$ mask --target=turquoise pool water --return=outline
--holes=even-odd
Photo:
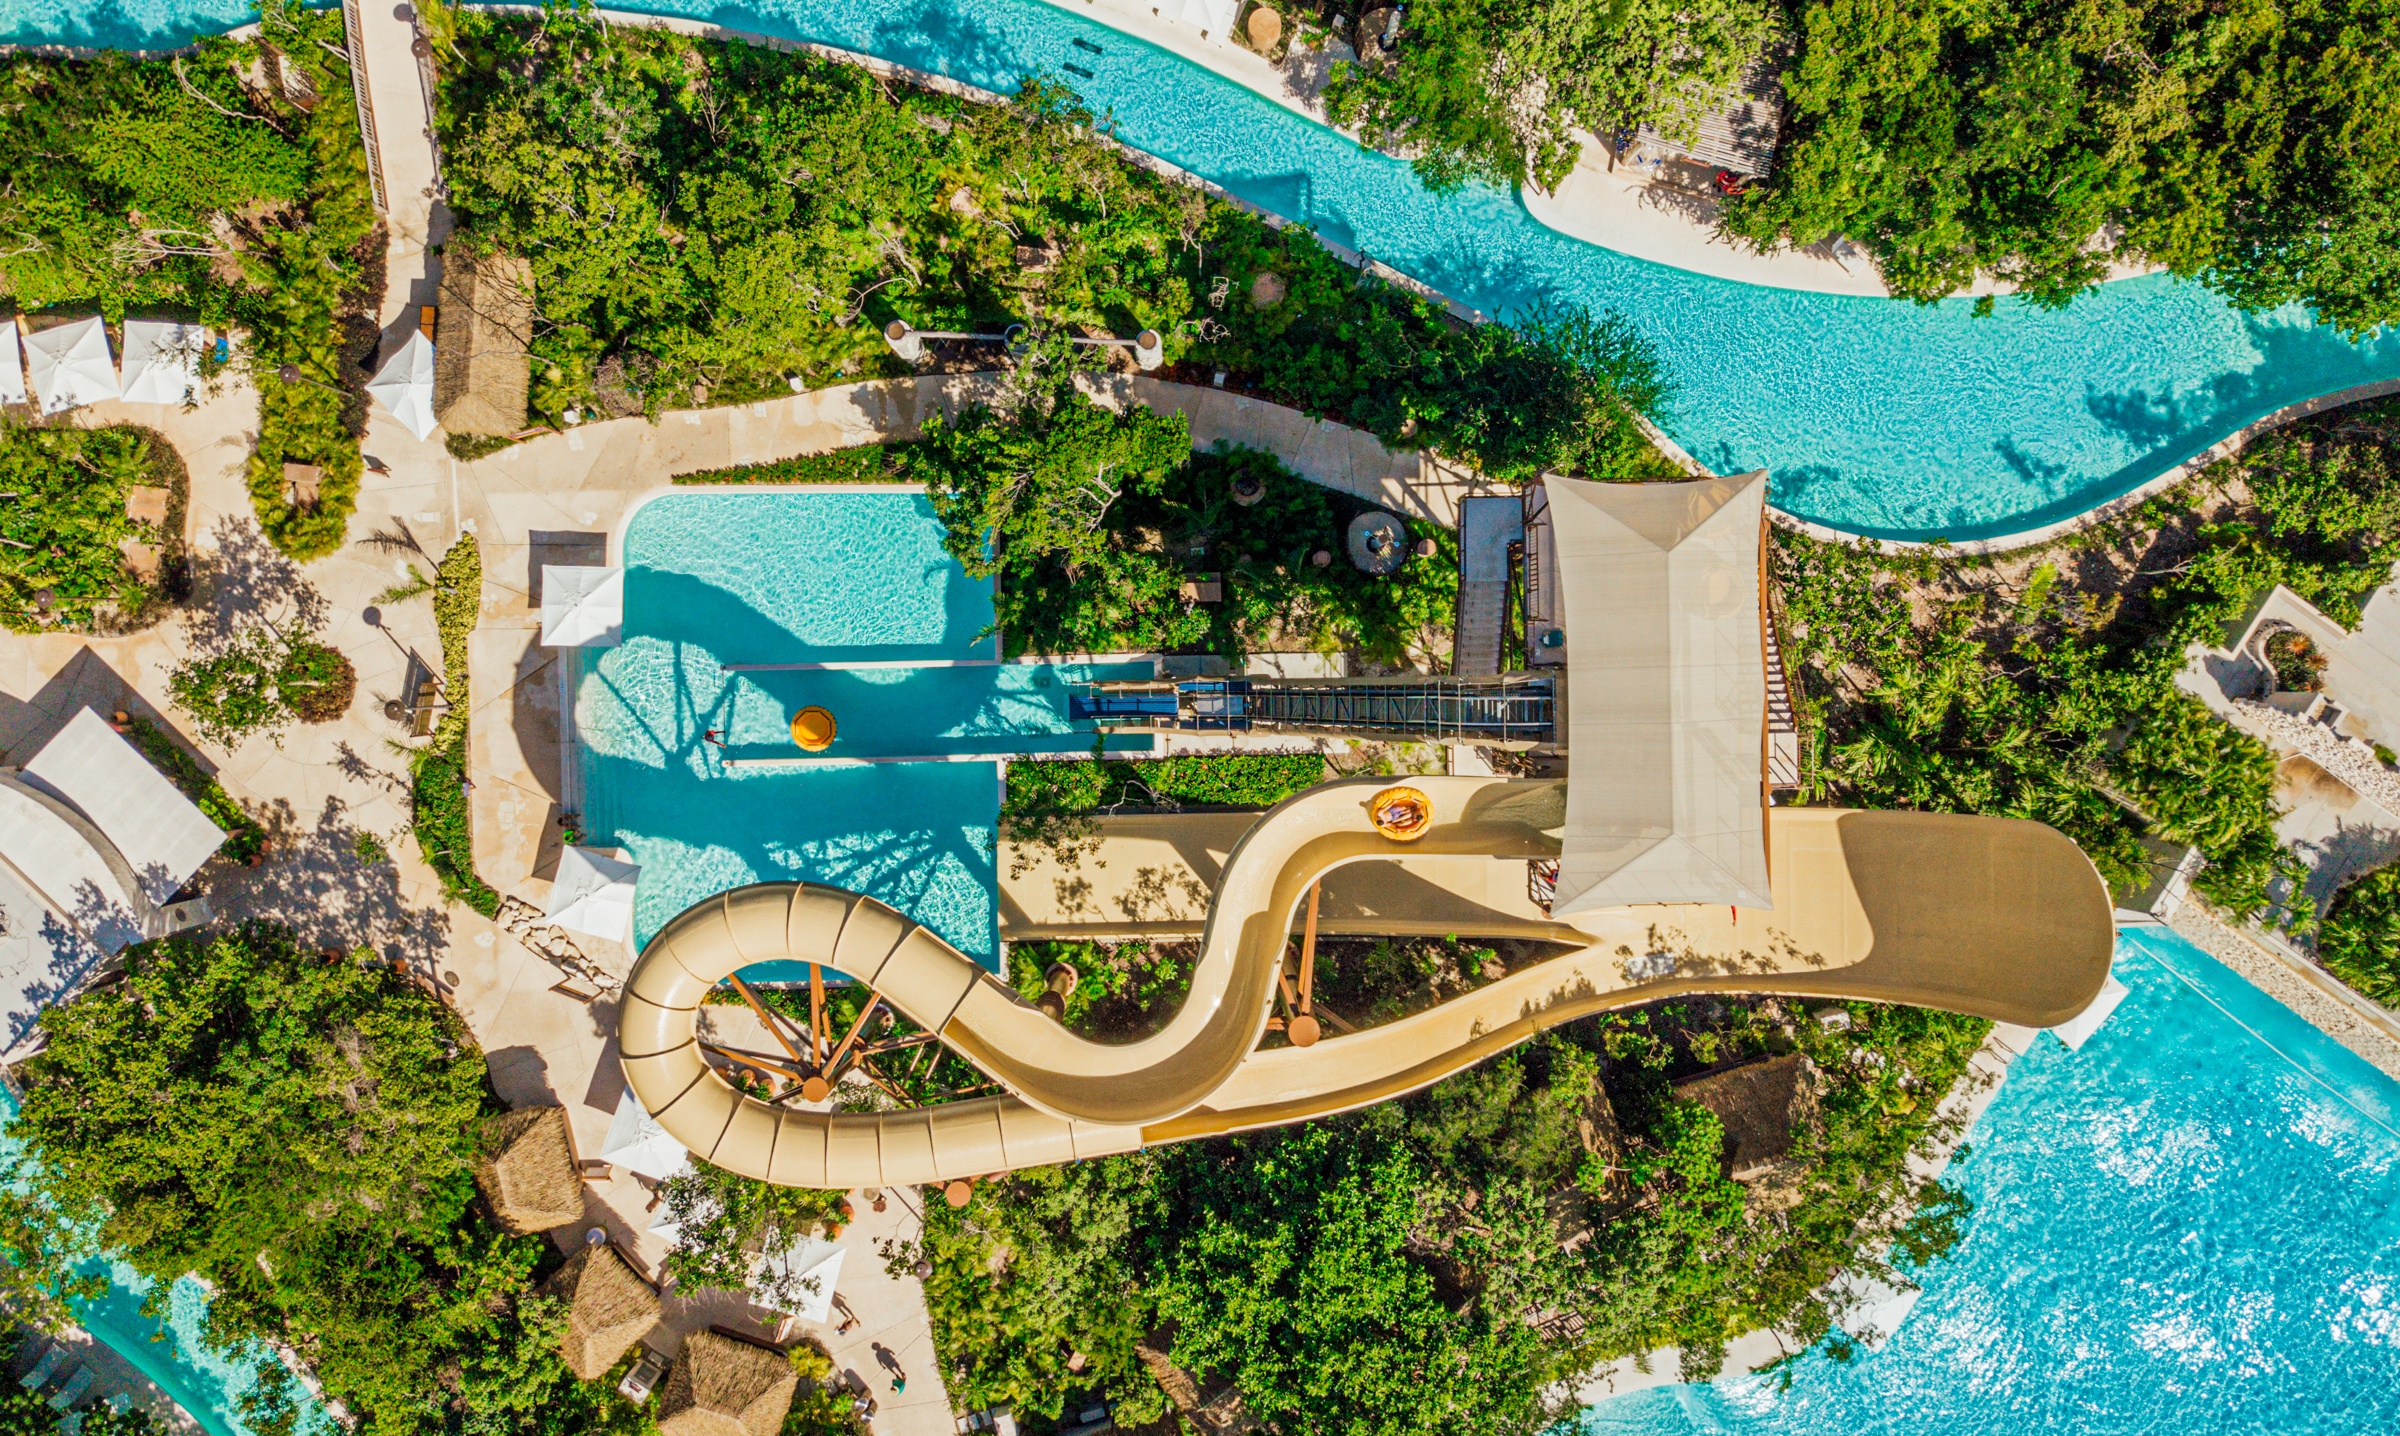
[[[672,494],[647,503],[627,527],[625,640],[615,648],[583,651],[575,688],[588,842],[624,845],[643,866],[635,903],[638,942],[699,898],[753,881],[805,877],[881,897],[985,961],[996,956],[993,835],[1000,797],[999,754],[1088,754],[1097,735],[1065,716],[1068,686],[1098,677],[1149,677],[1150,664],[995,664],[990,583],[971,579],[941,550],[942,526],[919,494],[818,491]],[[813,703],[835,714],[839,735],[820,761],[803,760],[788,736],[792,714]],[[1111,750],[1145,747],[1148,739],[1116,739]],[[726,665],[844,665],[728,670]]]
[[[1984,320],[1963,300],[1931,307],[1746,286],[1647,263],[1567,238],[1533,220],[1512,195],[1480,188],[1441,198],[1424,191],[1409,169],[1208,72],[1045,0],[753,0],[640,0],[624,9],[704,18],[731,28],[839,45],[1005,92],[1036,71],[1072,82],[1126,140],[1480,308],[1504,316],[1551,299],[1614,308],[1632,317],[1659,346],[1680,388],[1664,426],[1697,457],[1721,472],[1773,469],[1775,502],[1790,512],[1852,530],[1902,538],[1993,535],[2070,516],[2129,489],[2266,413],[2311,396],[2400,375],[2400,334],[2353,346],[2295,309],[2244,317],[2198,286],[2156,277],[2109,285],[2058,314],[2005,300]]]
[[[1953,1172],[1976,1204],[1963,1244],[1921,1275],[1926,1293],[1889,1343],[1845,1366],[1811,1353],[1788,1372],[1659,1389],[1616,1399],[1584,1413],[1583,1436],[1818,1436],[1935,1431],[2093,1436],[2176,1431],[2320,1436],[2400,1429],[2400,1087],[2202,953],[2168,934],[2138,930],[2121,938],[2117,972],[2132,994],[2079,1054],[2045,1036],[2020,1059]]]
[[[258,1361],[232,1361],[206,1344],[201,1333],[209,1295],[197,1281],[187,1277],[171,1286],[163,1322],[142,1310],[153,1284],[120,1260],[105,1259],[85,1267],[108,1278],[108,1290],[98,1301],[73,1303],[81,1325],[168,1394],[212,1436],[250,1436],[250,1429],[238,1415],[240,1397],[256,1382]],[[19,1111],[15,1094],[0,1086],[0,1154],[14,1159],[23,1145],[5,1129]],[[304,1429],[315,1430],[324,1425],[322,1409],[304,1392],[296,1392],[302,1406]]]
[[[1686,448],[1718,471],[1773,470],[1775,503],[1795,514],[1859,532],[1902,538],[1991,536],[2074,515],[2137,485],[2260,416],[2306,398],[2400,375],[2400,334],[2351,345],[2295,308],[2245,317],[2198,286],[2156,276],[2107,286],[2055,314],[2005,299],[1983,320],[1962,300],[1931,306],[1758,288],[1658,266],[1567,238],[1533,220],[1512,195],[1482,188],[1435,197],[1407,169],[1211,73],[1045,0],[754,0],[638,0],[623,9],[706,19],[733,29],[838,45],[1005,92],[1036,71],[1068,80],[1134,144],[1496,315],[1554,300],[1616,308],[1657,342],[1680,388],[1663,423]],[[0,39],[156,46],[247,17],[231,0],[0,0]]]

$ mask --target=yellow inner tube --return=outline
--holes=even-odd
[[[791,721],[790,729],[793,740],[798,747],[807,752],[821,752],[828,748],[836,738],[837,726],[833,715],[823,707],[812,705],[801,709]]]
[[[1369,802],[1370,822],[1380,834],[1395,841],[1410,842],[1423,837],[1430,829],[1432,822],[1431,802],[1421,790],[1407,786],[1394,786],[1377,793]]]

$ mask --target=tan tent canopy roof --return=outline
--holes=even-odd
[[[476,1179],[502,1227],[519,1234],[545,1231],[581,1220],[586,1203],[564,1108],[556,1105],[518,1109],[484,1121]]]
[[[581,1247],[544,1285],[543,1292],[568,1302],[568,1313],[560,1350],[567,1366],[582,1380],[596,1380],[605,1374],[659,1319],[661,1308],[657,1294],[625,1260],[612,1244]]]
[[[787,1358],[774,1350],[711,1329],[690,1336],[665,1385],[658,1409],[659,1436],[778,1436],[796,1391],[799,1377]]]
[[[1771,907],[1766,860],[1763,778],[1766,689],[1760,564],[1766,483],[1764,473],[1694,482],[1619,485],[1546,478],[1563,590],[1568,651],[1567,732],[1570,776],[1555,912],[1561,915],[1636,904],[1683,903]]]
[[[435,340],[434,410],[438,421],[451,433],[496,436],[512,435],[525,427],[529,381],[528,352],[534,315],[534,282],[531,264],[521,257],[502,255],[477,257],[453,246],[445,256]]]

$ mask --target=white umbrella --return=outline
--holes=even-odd
[[[5,336],[0,338],[0,403],[23,403],[28,397],[17,329],[13,323],[0,324],[5,330]]]
[[[101,317],[95,316],[26,335],[23,340],[30,380],[44,414],[53,414],[120,395],[118,377]]]
[[[437,424],[433,409],[434,349],[421,330],[411,330],[407,341],[367,384],[367,391],[420,440],[425,439]]]
[[[560,928],[613,942],[625,943],[631,932],[639,866],[619,859],[601,850],[571,845],[563,851],[544,915]]]
[[[1213,37],[1230,39],[1236,17],[1241,7],[1241,0],[1177,0],[1176,8],[1169,12],[1172,17],[1201,28]]]
[[[127,319],[123,327],[123,397],[126,401],[182,405],[200,383],[199,359],[212,338],[204,327],[177,322]]]
[[[600,1153],[602,1159],[642,1176],[661,1181],[692,1171],[690,1152],[650,1117],[628,1087],[623,1094]]]
[[[542,572],[542,645],[553,647],[611,646],[620,642],[623,613],[623,569],[606,567],[544,565]]]
[[[829,1322],[833,1297],[846,1250],[836,1242],[810,1236],[779,1255],[756,1257],[751,1274],[750,1289],[764,1307],[818,1323]]]

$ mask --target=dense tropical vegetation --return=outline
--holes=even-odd
[[[766,398],[800,382],[909,373],[879,336],[884,323],[987,334],[1025,324],[1024,363],[1065,363],[1065,335],[1162,333],[1172,376],[1224,383],[1416,445],[1431,445],[1505,478],[1556,468],[1604,476],[1666,472],[1631,416],[1664,403],[1667,388],[1649,351],[1619,319],[1545,314],[1516,327],[1463,324],[1417,294],[1363,279],[1303,230],[1282,230],[1130,164],[1105,145],[1071,92],[1036,80],[1004,107],[893,87],[860,69],[809,56],[603,23],[587,10],[556,5],[539,17],[461,11],[440,17],[441,129],[460,247],[528,256],[541,316],[530,403],[537,419],[562,423],[566,412],[628,413]],[[936,344],[939,364],[989,368],[1001,359],[994,345]]]
[[[2211,714],[2173,683],[2190,643],[2217,645],[2263,591],[2281,582],[2344,624],[2356,624],[2364,598],[2388,579],[2400,530],[2400,405],[2355,407],[2277,434],[2120,520],[2002,564],[1934,552],[1889,553],[1778,534],[1772,558],[1798,690],[1809,716],[1812,795],[1865,806],[1996,813],[2042,819],[2072,836],[2121,890],[2141,887],[2144,831],[2199,847],[2208,862],[2194,884],[2205,897],[2243,916],[2265,909],[2276,881],[2296,874],[2295,860],[2277,844],[2274,760],[2267,747]]]
[[[1732,1334],[1773,1325],[1799,1342],[1842,1341],[1826,1282],[1836,1269],[1888,1275],[1887,1258],[1932,1259],[1956,1240],[1964,1199],[1906,1175],[1903,1156],[1936,1128],[1932,1110],[1982,1038],[1984,1022],[1856,1003],[1852,1031],[1836,1036],[1776,1003],[1700,999],[1583,1021],[1414,1097],[1343,1118],[1012,1175],[984,1183],[963,1213],[931,1204],[922,1247],[897,1256],[932,1263],[926,1293],[954,1399],[1054,1417],[1082,1392],[1105,1394],[1125,1424],[1232,1393],[1250,1423],[1294,1433],[1530,1432],[1547,1423],[1541,1393],[1548,1382],[1615,1355],[1681,1343],[1690,1371],[1708,1371]],[[1797,1135],[1797,1161],[1780,1198],[1726,1179],[1719,1119],[1670,1085],[1700,1068],[1798,1046],[1822,1073],[1818,1123]]]
[[[1455,622],[1456,534],[1438,525],[1408,520],[1411,541],[1428,550],[1388,576],[1369,576],[1348,561],[1345,536],[1348,522],[1373,506],[1296,477],[1269,453],[1239,448],[1193,455],[1184,416],[1134,408],[1115,413],[1068,387],[1027,401],[1011,414],[974,407],[951,423],[935,419],[906,453],[949,531],[948,550],[971,575],[996,577],[995,618],[1010,652],[1215,652],[1234,659],[1263,648],[1356,653],[1370,662],[1396,667],[1433,668]],[[1215,579],[1223,598],[1205,600],[1187,585]]]
[[[1783,140],[1772,172],[1726,205],[1724,230],[1763,247],[1847,237],[1870,251],[1894,293],[1925,301],[1963,290],[1981,273],[2010,281],[2036,303],[2061,306],[2102,278],[2112,262],[2152,263],[2206,282],[2248,310],[2301,301],[2352,335],[2400,318],[2400,87],[2393,83],[2400,13],[2384,0],[2206,6],[2183,0],[1935,5],[1909,0],[1422,0],[1409,6],[1395,53],[1338,68],[1328,104],[1374,144],[1402,149],[1432,183],[1555,184],[1575,163],[1574,128],[1609,137],[1646,122],[1680,139],[1703,107],[1760,54],[1789,46]]]
[[[92,429],[42,426],[0,421],[0,623],[15,632],[38,632],[57,624],[77,629],[119,630],[146,624],[189,586],[188,562],[181,545],[181,524],[188,495],[187,475],[172,445],[155,432],[128,424]],[[131,489],[164,490],[165,524],[130,517],[126,506]],[[147,576],[134,568],[127,548],[147,544],[154,560]]]
[[[600,1383],[577,1382],[559,1359],[557,1304],[533,1294],[535,1276],[558,1257],[544,1239],[506,1236],[473,1205],[476,1126],[490,1103],[481,1053],[455,1015],[416,982],[364,953],[317,952],[276,926],[252,925],[129,949],[124,979],[43,1014],[47,1048],[23,1070],[23,1109],[11,1128],[37,1162],[0,1201],[18,1278],[55,1288],[102,1247],[163,1287],[190,1271],[211,1283],[206,1333],[212,1344],[259,1359],[263,1378],[244,1401],[253,1430],[288,1432],[299,1418],[298,1394],[261,1342],[289,1348],[373,1432],[582,1433],[632,1428],[631,1410]]]
[[[1574,167],[1580,154],[1577,128],[1605,136],[1652,124],[1671,136],[1689,139],[1699,117],[1774,39],[1785,17],[1774,0],[1421,0],[1407,7],[1402,33],[1390,51],[1371,44],[1358,50],[1370,58],[1337,67],[1325,101],[1336,122],[1357,127],[1367,143],[1411,155],[1420,175],[1438,191],[1476,180],[1504,187],[1529,183],[1554,188]],[[1336,25],[1355,43],[1363,13],[1388,9],[1376,0],[1335,0]]]
[[[230,361],[258,388],[261,417],[249,484],[266,532],[289,553],[307,559],[339,548],[362,468],[357,441],[365,426],[364,369],[373,356],[382,284],[382,239],[368,187],[338,12],[262,0],[257,38],[204,38],[190,56],[145,60],[112,53],[73,59],[17,53],[0,62],[0,203],[0,284],[24,311],[98,309],[114,323],[131,310],[177,313],[240,339]],[[296,509],[282,478],[287,460],[322,468],[319,503]]]

